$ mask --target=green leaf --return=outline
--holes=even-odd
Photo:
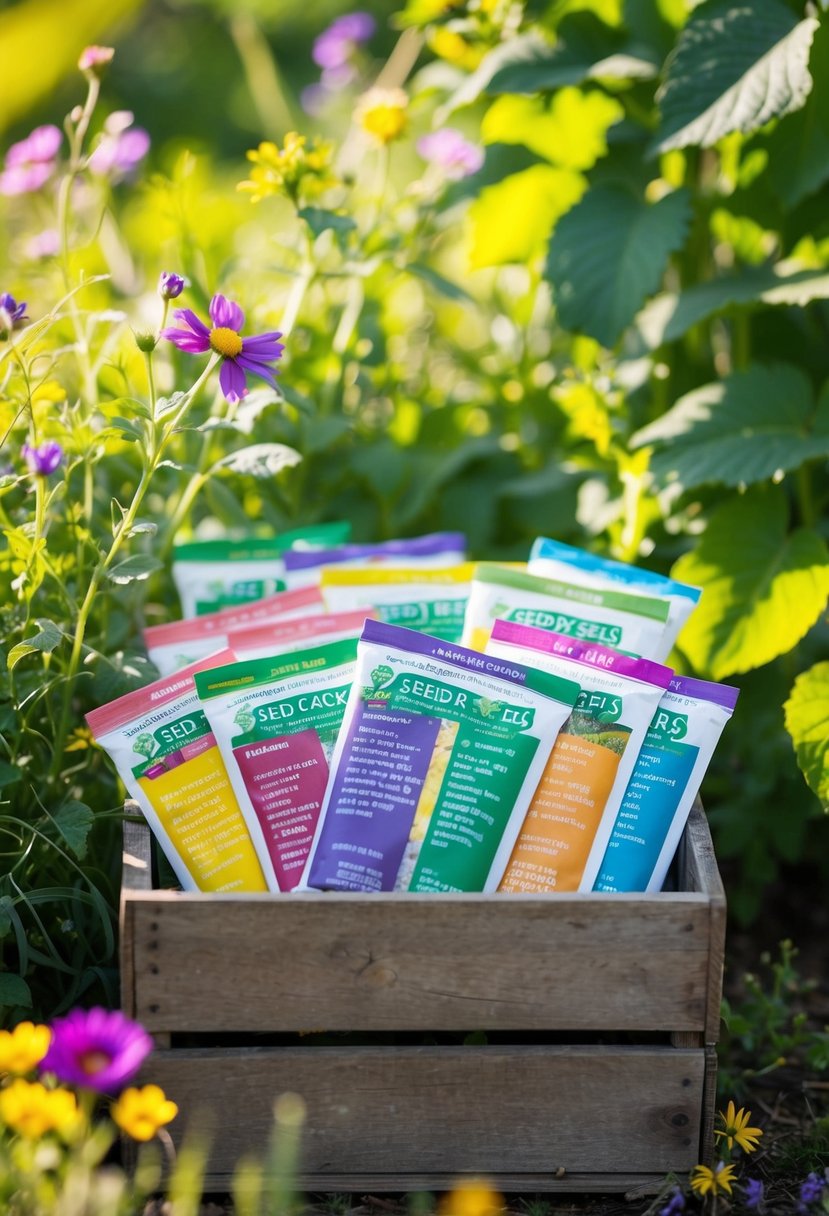
[[[823,661],[799,675],[794,684],[788,701],[784,704],[785,724],[794,744],[799,765],[810,787],[820,799],[825,809],[829,809],[829,662]]]
[[[356,229],[356,223],[352,217],[329,210],[315,207],[305,207],[298,211],[299,217],[305,221],[315,238],[325,232],[332,229],[341,245],[350,233]]]
[[[809,63],[814,85],[805,107],[781,121],[766,140],[769,156],[767,175],[775,192],[787,208],[792,208],[819,188],[829,177],[829,24],[823,24],[816,32]]]
[[[407,271],[425,282],[440,294],[449,299],[460,302],[472,302],[472,297],[459,285],[451,281],[429,266],[421,263],[409,263],[406,267]]]
[[[485,188],[469,210],[469,220],[472,230],[470,263],[473,268],[529,261],[541,251],[554,225],[581,197],[587,186],[586,180],[580,173],[545,165],[537,165],[506,178],[498,184]]]
[[[115,416],[110,419],[110,425],[106,432],[119,434],[123,439],[129,442],[136,442],[143,439],[143,432],[140,426],[120,416]]]
[[[756,365],[690,392],[656,422],[637,433],[631,441],[634,448],[653,443],[658,447],[651,461],[651,470],[658,480],[675,484],[684,490],[707,484],[749,485],[797,468],[807,460],[829,455],[829,433],[813,433],[814,404],[810,382],[804,373],[793,365],[779,364],[767,366]]]
[[[127,584],[133,581],[146,579],[154,572],[163,568],[163,561],[149,554],[136,554],[122,561],[108,571],[108,578],[113,582],[119,585]]]
[[[690,196],[686,190],[674,191],[652,205],[616,185],[595,186],[559,223],[551,241],[546,273],[553,285],[559,321],[564,328],[587,333],[607,347],[613,346],[648,296],[658,288],[671,253],[683,246],[691,215]]]
[[[618,101],[597,90],[586,92],[572,86],[557,91],[548,103],[542,97],[502,96],[493,103],[484,117],[481,130],[484,143],[522,144],[559,167],[587,171],[607,152],[606,130],[624,117],[624,109]]]
[[[268,478],[276,475],[285,469],[296,465],[303,459],[296,450],[286,445],[271,443],[260,443],[243,448],[231,453],[218,461],[214,468],[259,478]]]
[[[6,895],[0,897],[0,940],[11,932],[13,923],[12,917],[13,909],[13,904],[10,896]]]
[[[178,411],[183,404],[186,396],[185,392],[175,392],[169,397],[158,397],[156,401],[155,410],[155,416],[158,421]]]
[[[658,296],[643,309],[636,321],[636,329],[644,350],[653,350],[682,336],[695,325],[711,316],[736,306],[786,305],[802,307],[813,300],[829,298],[829,270],[808,271],[793,269],[792,262],[781,262],[774,266],[747,268],[740,273],[697,285],[680,294],[664,293]]]
[[[9,652],[7,663],[10,670],[23,658],[33,653],[51,653],[61,641],[63,635],[57,625],[51,621],[43,619],[37,619],[39,631],[35,636],[15,645]]]
[[[0,761],[0,789],[4,788],[17,783],[22,780],[23,775],[20,769],[14,765],[10,764],[5,761]]]
[[[818,23],[813,17],[797,22],[791,10],[777,0],[709,0],[694,10],[667,62],[665,79],[657,95],[662,117],[653,148],[659,153],[689,145],[711,146],[729,132],[753,132],[772,119],[802,108],[813,84],[808,68],[809,51]]]
[[[94,813],[87,805],[75,800],[69,800],[60,807],[53,817],[62,837],[77,858],[82,860],[86,856],[88,835],[94,823]]]
[[[24,979],[19,975],[3,971],[0,975],[0,1006],[22,1006],[29,1009],[32,1005],[32,996],[28,985]]]
[[[825,610],[829,589],[829,550],[818,533],[802,528],[789,534],[786,494],[778,487],[766,486],[728,500],[712,517],[697,547],[677,560],[672,571],[673,578],[704,588],[702,598],[680,635],[678,645],[698,672],[715,680],[759,667],[792,649],[806,634]]]

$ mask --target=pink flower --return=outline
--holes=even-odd
[[[103,1093],[110,1093],[122,1087],[134,1077],[153,1047],[152,1040],[143,1027],[119,1012],[96,1007],[89,1010],[74,1009],[65,1017],[55,1019],[52,1025],[52,1039],[46,1055],[39,1065],[40,1073],[52,1073],[60,1080],[72,1085],[78,1085]]]
[[[277,340],[282,337],[281,332],[273,331],[256,336],[242,338],[239,332],[244,324],[245,316],[238,304],[217,293],[212,299],[209,308],[213,328],[208,328],[190,309],[177,309],[173,314],[175,319],[184,323],[185,328],[172,327],[162,330],[160,336],[170,341],[181,350],[194,355],[212,351],[220,355],[223,360],[219,378],[222,391],[228,402],[235,404],[248,393],[246,373],[254,375],[275,386],[274,373],[268,365],[281,357],[285,346]]]
[[[484,164],[484,153],[480,147],[465,139],[461,132],[453,128],[444,128],[421,137],[417,143],[417,150],[424,159],[441,167],[449,178],[457,180],[477,172]]]
[[[54,172],[57,154],[62,140],[62,134],[58,127],[48,124],[34,129],[27,138],[12,145],[6,154],[3,171],[0,175],[0,194],[11,196],[34,192],[42,187]]]
[[[128,111],[115,111],[104,122],[104,133],[89,158],[88,165],[91,171],[100,176],[110,177],[114,182],[123,180],[134,170],[149,151],[150,138],[145,129],[133,125],[133,114]]]
[[[90,45],[83,50],[78,61],[78,66],[81,71],[92,71],[100,74],[95,70],[107,67],[114,57],[114,48],[94,45]]]

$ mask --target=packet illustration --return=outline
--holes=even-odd
[[[285,555],[285,578],[289,588],[319,583],[322,568],[335,564],[341,566],[361,566],[374,565],[392,567],[448,567],[465,561],[466,540],[462,533],[434,533],[410,539],[394,540],[372,544],[359,544],[343,545],[335,549],[304,552],[293,551]]]
[[[516,663],[478,654],[398,626],[367,621],[359,644],[357,670],[333,759],[323,810],[301,884],[303,888],[351,890],[470,891],[495,890],[503,869],[494,862],[500,846],[506,841],[508,857],[557,733],[577,700],[578,684]]]
[[[267,891],[265,878],[210,727],[199,704],[195,686],[195,676],[232,657],[225,651],[188,667],[171,677],[153,682],[87,714],[86,720],[95,738],[111,758],[131,797],[140,805],[178,879],[185,891]]]
[[[390,624],[397,624],[456,644],[460,641],[474,566],[469,562],[453,567],[432,569],[426,568],[350,567],[339,565],[322,567],[320,587],[328,611],[341,611],[367,604],[373,605],[377,619]]]
[[[541,670],[579,681],[580,692],[573,711],[554,744],[515,846],[508,856],[502,855],[504,873],[499,891],[527,892],[591,890],[638,754],[657,705],[673,674],[669,668],[558,634],[496,620],[486,651],[503,659],[536,664]]]

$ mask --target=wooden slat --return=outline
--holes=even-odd
[[[520,1174],[500,1173],[486,1175],[486,1180],[502,1193],[535,1193],[539,1192],[569,1194],[602,1193],[624,1193],[625,1199],[633,1201],[658,1193],[665,1187],[665,1175],[660,1173],[580,1173],[558,1177],[553,1174]],[[297,1190],[304,1193],[321,1192],[359,1192],[363,1194],[410,1192],[433,1192],[450,1190],[465,1178],[479,1180],[479,1174],[388,1174],[334,1174],[318,1175],[300,1174],[296,1180]],[[204,1194],[224,1192],[228,1184],[228,1174],[206,1174],[204,1181]]]
[[[684,835],[682,858],[683,872],[682,876],[685,889],[703,894],[708,898],[710,911],[709,950],[704,1036],[707,1043],[715,1044],[719,1038],[726,928],[726,896],[717,865],[708,823],[701,804],[698,798],[692,810]]]
[[[329,894],[286,897],[138,894],[128,900],[126,926],[134,942],[135,1014],[150,1031],[268,1031],[428,1029],[651,1030],[700,1031],[704,1024],[708,978],[709,906],[705,895],[505,897],[473,895]]]
[[[135,1017],[134,924],[127,898],[130,892],[152,890],[151,855],[151,839],[149,829],[137,804],[127,800],[124,809],[121,896],[121,905],[119,921],[119,955],[121,1008],[129,1016]]]
[[[317,1184],[339,1181],[343,1175],[394,1175],[398,1187],[402,1176],[484,1174],[614,1174],[629,1176],[685,1172],[698,1161],[705,1053],[668,1048],[490,1047],[330,1048],[171,1050],[151,1056],[142,1079],[157,1082],[187,1113],[212,1112],[221,1129],[213,1144],[209,1174],[226,1178],[241,1155],[263,1150],[271,1127],[273,1100],[282,1092],[299,1093],[307,1105],[300,1171]],[[177,1122],[170,1127],[177,1137],[185,1130]]]

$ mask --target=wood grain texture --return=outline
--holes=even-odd
[[[707,985],[704,1035],[706,1043],[715,1044],[719,1038],[725,947],[726,921],[726,898],[705,813],[698,797],[693,807],[683,838],[681,856],[682,879],[685,889],[705,894],[709,900],[710,917],[709,940],[709,963]]]
[[[554,1174],[520,1174],[499,1172],[496,1176],[488,1172],[487,1180],[502,1193],[554,1193],[558,1194],[623,1193],[626,1200],[634,1201],[661,1192],[665,1183],[665,1174],[580,1173],[558,1177]],[[365,1195],[405,1192],[436,1192],[449,1190],[465,1179],[463,1174],[400,1174],[386,1173],[382,1174],[331,1174],[321,1175],[301,1174],[297,1177],[297,1190],[303,1193],[324,1192],[359,1192]],[[228,1174],[208,1174],[204,1181],[204,1194],[223,1192],[228,1188]],[[469,1179],[479,1177],[470,1173]]]
[[[642,1047],[490,1047],[326,1048],[172,1050],[155,1054],[146,1067],[146,1079],[156,1081],[185,1112],[200,1111],[217,1122],[209,1173],[226,1178],[241,1155],[263,1149],[269,1132],[274,1098],[285,1091],[300,1094],[307,1106],[300,1171],[325,1186],[344,1175],[435,1175],[450,1176],[464,1173],[553,1175],[614,1174],[624,1178],[622,1190],[631,1184],[631,1175],[687,1171],[698,1160],[704,1068],[704,1052]]]

